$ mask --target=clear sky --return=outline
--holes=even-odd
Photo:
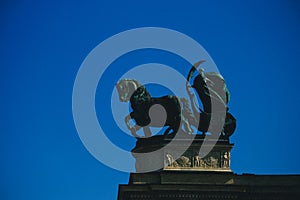
[[[300,6],[298,1],[208,1],[180,1],[176,2],[150,1],[118,1],[21,1],[13,0],[0,2],[0,86],[1,90],[0,105],[0,132],[1,136],[0,155],[0,199],[11,200],[70,199],[75,200],[117,199],[118,184],[128,183],[129,174],[109,168],[98,161],[84,147],[77,133],[72,117],[72,93],[74,81],[80,65],[92,49],[110,36],[129,29],[148,26],[163,27],[179,31],[193,38],[203,46],[214,60],[220,72],[225,78],[231,94],[230,110],[237,119],[237,130],[230,140],[235,144],[232,154],[232,169],[235,173],[276,174],[300,174],[299,146],[300,102],[299,88],[300,60]],[[111,88],[110,81],[117,80],[121,74],[118,68],[123,64],[127,66],[153,62],[169,65],[178,65],[185,63],[176,56],[161,52],[138,51],[123,57],[116,61],[106,74],[102,81]],[[121,133],[115,126],[109,110],[101,110],[101,97],[105,103],[109,91],[103,91],[99,87],[96,96],[96,108],[99,119],[111,133],[108,137],[116,144],[129,151],[134,145],[135,139]]]

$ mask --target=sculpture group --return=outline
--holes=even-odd
[[[181,98],[172,95],[168,95],[156,98],[152,97],[145,87],[135,80],[129,79],[122,79],[116,85],[120,101],[125,102],[130,101],[132,112],[125,117],[125,122],[134,137],[139,137],[136,132],[143,127],[145,137],[150,137],[151,135],[150,126],[158,127],[165,126],[169,126],[164,133],[164,135],[175,134],[180,130],[188,134],[192,134],[192,127],[194,127],[204,135],[208,132],[212,134],[219,134],[226,137],[232,135],[236,127],[236,120],[229,111],[227,105],[230,99],[230,95],[224,79],[219,73],[213,72],[205,72],[202,68],[198,69],[200,65],[204,61],[199,61],[191,68],[186,79],[186,90],[190,99]],[[154,105],[158,105],[164,108],[166,116],[164,122],[157,121],[150,117],[149,111]],[[197,99],[196,94],[201,101],[203,109],[200,108],[197,103]],[[135,123],[132,127],[130,123],[131,119],[133,119]],[[197,74],[194,78],[194,76],[197,71]]]

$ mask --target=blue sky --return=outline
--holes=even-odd
[[[276,174],[300,174],[299,149],[299,123],[300,101],[298,76],[300,63],[299,59],[300,51],[300,9],[298,1],[208,1],[187,1],[176,3],[170,3],[158,1],[141,2],[107,1],[57,1],[1,1],[0,6],[0,63],[1,77],[0,81],[1,95],[0,101],[1,119],[0,127],[1,131],[0,198],[5,200],[22,199],[116,199],[118,184],[128,183],[129,174],[112,169],[100,163],[85,149],[78,136],[72,117],[72,93],[74,81],[80,65],[91,50],[110,36],[129,29],[148,26],[163,27],[179,31],[193,38],[203,46],[214,60],[219,70],[225,78],[231,94],[230,110],[238,120],[237,130],[231,139],[235,144],[232,154],[232,169],[235,173]],[[172,66],[184,62],[174,56],[161,52],[139,51],[123,57],[116,61],[102,80],[109,86],[111,80],[117,79],[120,74],[117,68],[123,63],[127,66],[152,62],[164,63]],[[109,116],[105,122],[107,129],[114,133],[108,136],[114,143],[125,149],[131,149],[134,145],[134,139],[117,131],[113,122]],[[96,100],[107,102],[105,94],[101,89],[97,89]],[[109,115],[109,111],[102,111],[100,102],[96,106],[98,116]],[[154,96],[159,95],[154,88],[152,92]]]

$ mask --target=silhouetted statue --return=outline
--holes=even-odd
[[[227,105],[229,101],[230,95],[223,77],[219,73],[213,72],[206,72],[202,69],[198,70],[197,67],[204,61],[198,61],[191,69],[187,78],[186,87],[191,103],[186,99],[170,95],[157,98],[152,98],[146,88],[135,80],[127,79],[120,80],[116,85],[121,102],[130,102],[133,111],[129,115],[125,117],[125,122],[134,137],[140,137],[135,133],[143,126],[144,134],[147,138],[151,136],[150,126],[157,127],[169,126],[164,133],[165,136],[172,130],[174,134],[177,133],[180,128],[182,122],[186,133],[191,134],[192,132],[191,126],[193,126],[203,133],[209,132],[213,134],[220,134],[227,137],[233,134],[236,127],[236,120],[228,111]],[[197,100],[192,90],[194,89],[201,100],[203,106],[202,110],[196,103]],[[189,86],[194,74],[197,70],[199,74],[194,78],[193,85]],[[136,124],[133,126],[129,125],[132,118]]]
[[[136,131],[143,127],[145,136],[150,138],[151,132],[148,126],[156,127],[169,126],[165,131],[164,135],[168,134],[171,130],[176,134],[179,128],[181,120],[186,121],[181,114],[181,108],[180,103],[177,97],[170,95],[165,96],[157,98],[153,98],[149,93],[145,87],[135,80],[127,79],[123,79],[118,82],[116,86],[119,95],[120,101],[125,102],[130,101],[131,106],[133,111],[125,118],[125,122],[128,128],[131,132],[134,137],[139,137],[136,133]],[[191,130],[189,125],[185,125],[187,133],[191,134]],[[130,119],[134,119],[137,125],[130,126]]]
[[[204,72],[204,69],[197,70],[200,64],[205,61],[199,61],[192,67],[188,75],[186,84],[186,88],[190,98],[192,108],[192,112],[189,112],[189,116],[186,117],[190,124],[196,127],[204,134],[209,131],[213,134],[217,133],[222,133],[222,135],[228,137],[233,134],[236,127],[236,120],[228,111],[227,105],[230,99],[230,94],[227,87],[224,79],[219,73],[213,72]],[[189,89],[194,88],[201,101],[203,106],[203,110],[197,105],[195,96],[191,90]],[[193,84],[190,88],[189,83],[193,76],[196,71],[198,71],[198,75],[194,79]]]

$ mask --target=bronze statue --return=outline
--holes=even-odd
[[[228,137],[233,134],[236,127],[236,119],[228,112],[229,108],[228,109],[227,105],[230,99],[230,94],[227,87],[224,79],[219,73],[213,72],[207,72],[205,73],[203,69],[197,70],[200,64],[205,61],[199,61],[192,67],[188,75],[186,83],[186,89],[190,98],[191,102],[192,112],[189,112],[188,120],[190,124],[196,127],[200,131],[204,134],[208,131],[210,126],[210,132],[215,133],[222,133],[223,135]],[[191,92],[191,88],[195,89],[201,101],[203,106],[203,110],[197,106],[196,101],[195,95]],[[198,71],[199,74],[194,78],[193,85],[189,86],[190,81],[196,71]],[[212,120],[212,112],[214,112],[214,117]],[[200,115],[200,118],[195,117]]]
[[[166,135],[172,130],[174,134],[178,131],[180,126],[181,120],[187,123],[187,122],[181,114],[181,108],[180,103],[177,97],[171,95],[167,95],[162,97],[156,98],[151,97],[151,96],[145,87],[135,80],[127,79],[123,79],[118,82],[116,86],[119,94],[120,101],[125,102],[130,101],[131,106],[133,111],[128,115],[126,116],[125,121],[127,127],[131,132],[134,137],[139,137],[136,133],[136,131],[143,127],[145,136],[150,138],[151,134],[149,126],[158,127],[165,126],[169,126],[165,131],[164,135]],[[150,118],[149,113],[150,107],[157,104],[161,105],[166,112],[166,120],[164,124],[161,124],[160,122]],[[129,122],[132,119],[134,119],[136,123],[132,128]],[[187,132],[191,134],[191,130],[189,125],[185,125]]]
[[[155,98],[151,96],[145,87],[135,80],[127,79],[120,80],[116,85],[121,102],[130,102],[133,111],[129,115],[125,117],[125,122],[134,137],[139,137],[136,133],[136,131],[143,127],[145,137],[150,137],[151,133],[149,126],[159,127],[168,126],[168,127],[164,133],[165,136],[172,130],[175,135],[180,128],[182,123],[186,133],[191,134],[192,132],[191,126],[193,126],[204,134],[209,131],[213,134],[220,134],[228,138],[234,131],[236,127],[236,120],[228,111],[227,105],[230,99],[230,95],[223,77],[219,74],[214,72],[206,72],[202,69],[197,69],[203,61],[198,61],[191,69],[188,75],[186,83],[186,88],[191,102],[184,98],[177,98],[176,96],[168,95],[161,97]],[[160,105],[166,113],[165,121],[162,123],[150,117],[149,112],[153,105]],[[191,90],[195,90],[203,105],[203,110],[196,103],[196,98]],[[192,86],[189,86],[194,74],[197,70],[198,74],[194,79]],[[137,123],[133,126],[130,126],[130,120],[133,119]],[[157,114],[158,119],[160,114]]]

